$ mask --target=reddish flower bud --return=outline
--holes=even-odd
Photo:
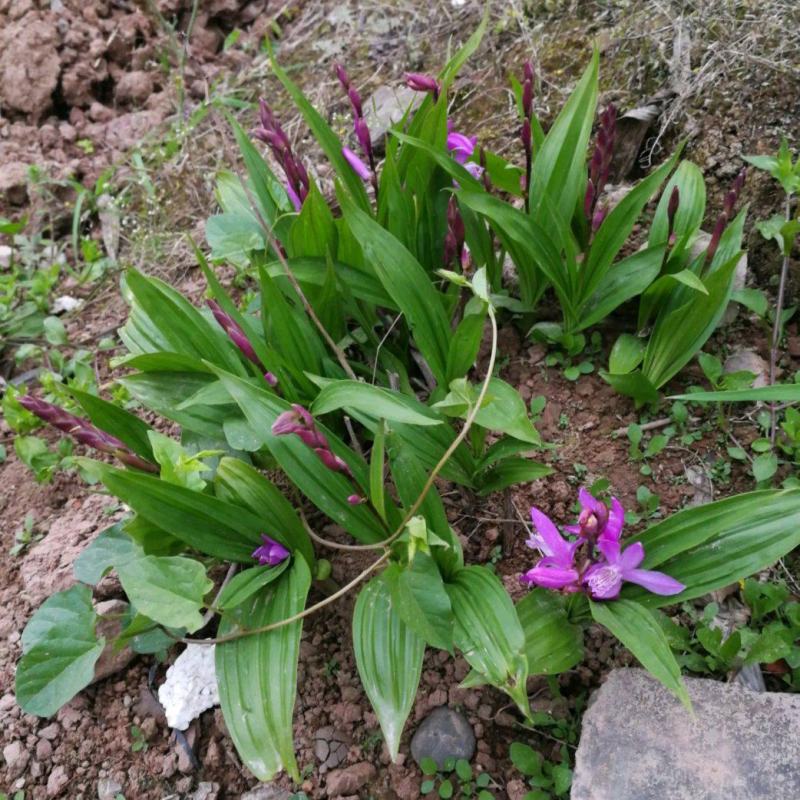
[[[604,220],[608,212],[607,207],[601,206],[596,209],[593,215],[591,223],[592,233],[597,232]]]
[[[405,76],[407,86],[415,91],[431,93],[434,97],[437,100],[441,89],[440,85],[436,79],[429,75],[421,73],[406,73]]]
[[[334,67],[335,72],[338,79],[341,84],[346,92],[350,86],[350,82],[349,77],[344,67],[340,63],[336,63]]]
[[[354,113],[357,118],[361,118],[363,114],[361,99],[359,93],[353,88],[348,89],[348,96],[352,105]]]

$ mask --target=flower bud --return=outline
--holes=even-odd
[[[432,93],[434,99],[438,99],[441,88],[437,80],[429,75],[421,73],[406,73],[405,76],[407,86],[415,91]]]

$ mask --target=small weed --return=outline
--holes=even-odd
[[[25,517],[22,525],[15,533],[15,543],[9,551],[12,556],[19,556],[27,549],[29,545],[42,538],[45,534],[37,529],[33,514],[29,511]]]
[[[421,768],[425,778],[421,785],[421,794],[430,795],[436,790],[439,798],[446,800],[453,797],[470,798],[474,796],[481,800],[491,800],[494,796],[487,788],[493,783],[488,773],[481,772],[475,776],[469,762],[464,759],[447,759],[440,770],[432,758],[424,758],[421,762]]]
[[[510,756],[513,764],[525,777],[532,790],[525,795],[526,800],[553,800],[557,798],[566,798],[572,783],[572,772],[567,756],[566,746],[562,746],[562,762],[556,764],[547,760],[543,756],[528,745],[520,742],[513,742],[510,748]]]
[[[145,752],[148,747],[148,743],[144,733],[137,725],[131,725],[130,731],[132,743],[131,746],[131,752],[137,753],[138,752]]]

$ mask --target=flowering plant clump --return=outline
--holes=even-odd
[[[272,70],[296,104],[334,171],[335,201],[321,192],[313,164],[300,156],[270,107],[262,102],[254,135],[232,121],[247,176],[221,175],[217,185],[221,212],[206,220],[210,262],[197,251],[210,299],[199,308],[171,286],[131,269],[124,280],[130,314],[119,334],[127,353],[114,361],[132,401],[179,436],[165,436],[134,412],[69,387],[87,420],[26,396],[21,406],[123,465],[86,457],[73,460],[126,506],[129,515],[99,535],[75,565],[76,585],[47,599],[25,631],[16,678],[16,699],[27,712],[48,717],[88,684],[105,645],[90,588],[114,569],[131,606],[115,644],[157,654],[180,643],[213,644],[222,713],[243,763],[262,781],[285,769],[299,784],[292,723],[304,617],[358,590],[351,623],[355,664],[394,760],[416,695],[427,647],[462,655],[471,668],[464,686],[493,685],[509,695],[522,718],[531,719],[526,678],[571,669],[583,658],[583,627],[591,620],[609,630],[663,683],[685,700],[680,670],[653,609],[677,599],[690,600],[765,568],[800,544],[800,490],[755,492],[677,513],[622,545],[623,508],[582,493],[580,519],[562,533],[537,509],[530,544],[542,557],[522,578],[533,588],[516,605],[490,564],[469,564],[438,489],[444,481],[478,497],[547,477],[553,470],[530,457],[543,443],[534,423],[542,409],[497,375],[499,314],[533,315],[544,292],[552,289],[563,310],[562,334],[574,335],[639,294],[644,305],[697,284],[687,273],[676,279],[694,229],[696,183],[681,164],[657,209],[650,246],[625,258],[617,258],[642,211],[676,166],[677,155],[653,171],[612,210],[607,192],[616,113],[604,111],[590,161],[574,155],[588,152],[598,93],[597,54],[547,132],[536,115],[534,70],[527,64],[517,91],[522,118],[520,166],[480,146],[481,131],[458,132],[448,118],[454,76],[480,43],[489,16],[436,76],[409,72],[406,84],[426,96],[375,148],[360,93],[343,67],[335,69],[353,114],[352,141],[343,141],[273,58]],[[728,224],[734,202],[728,200],[712,260],[686,266],[715,284],[717,306],[727,298],[729,261],[738,249],[739,215]],[[357,550],[368,558],[365,568],[331,592],[331,564],[319,551]],[[253,289],[248,307],[240,309],[217,277],[215,263],[233,264]],[[702,308],[689,347],[711,335],[713,319]],[[503,284],[507,256],[517,265],[518,288]],[[341,533],[334,542],[315,533],[332,523]],[[314,580],[326,597],[310,602]],[[488,339],[488,363],[477,368]],[[227,574],[218,587],[208,576]]]
[[[624,522],[624,510],[617,498],[612,498],[610,509],[584,489],[580,489],[579,500],[582,508],[577,524],[564,529],[576,537],[573,541],[562,537],[554,523],[538,509],[532,507],[531,515],[536,531],[525,544],[541,553],[542,557],[536,565],[521,576],[522,583],[570,593],[585,591],[592,599],[608,600],[618,598],[623,582],[635,583],[656,594],[666,596],[678,594],[687,587],[662,572],[638,568],[646,556],[641,542],[636,542],[622,549],[620,539]]]

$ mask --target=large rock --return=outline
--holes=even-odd
[[[399,122],[409,108],[416,109],[424,99],[424,94],[416,92],[404,85],[393,86],[383,85],[376,90],[364,103],[364,115],[369,128],[373,144],[379,152],[383,152],[384,138],[391,126]]]
[[[476,739],[472,728],[464,715],[447,707],[439,707],[427,716],[415,733],[411,742],[411,753],[416,762],[421,765],[423,759],[432,758],[440,768],[444,766],[445,761],[451,758],[470,760],[475,752]]]
[[[59,55],[57,50],[58,34],[52,22],[36,18],[30,15],[7,26],[0,36],[0,106],[28,115],[33,123],[37,122],[51,106],[53,93],[57,86],[60,69]]]
[[[800,697],[787,694],[751,692],[738,686],[705,679],[685,679],[694,710],[694,717],[676,698],[646,672],[638,669],[614,669],[585,713],[571,792],[572,800],[770,800],[800,798]]]

